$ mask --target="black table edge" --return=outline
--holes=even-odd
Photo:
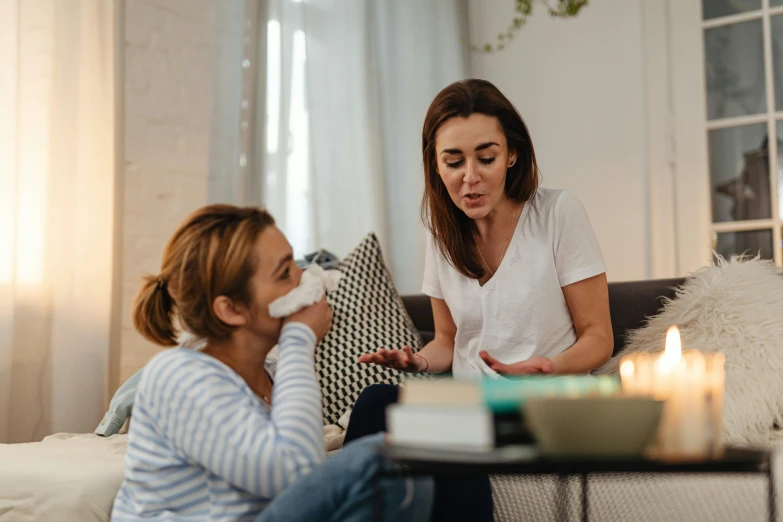
[[[400,466],[409,474],[462,474],[466,473],[535,475],[539,474],[570,475],[626,473],[767,473],[770,469],[773,449],[727,447],[723,458],[700,461],[670,462],[646,459],[558,459],[535,456],[524,458],[512,458],[501,456],[496,452],[466,454],[461,452],[399,446],[385,444],[378,449],[379,453]]]

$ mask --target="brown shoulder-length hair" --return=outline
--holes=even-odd
[[[133,324],[146,339],[163,346],[173,346],[177,344],[179,332],[183,329],[202,339],[220,342],[229,338],[233,328],[220,320],[213,311],[212,304],[215,298],[222,295],[248,306],[252,305],[250,284],[257,262],[253,253],[255,243],[262,231],[275,223],[272,216],[260,208],[216,204],[201,208],[189,216],[169,240],[164,250],[160,275],[147,275],[133,303]]]
[[[426,115],[422,133],[422,148],[425,182],[421,208],[422,219],[426,227],[431,233],[439,249],[452,266],[467,277],[478,279],[484,276],[485,270],[480,261],[473,234],[476,225],[453,202],[437,170],[435,140],[438,129],[448,120],[455,117],[466,118],[475,113],[483,114],[497,119],[506,138],[509,150],[517,153],[517,159],[514,165],[508,168],[505,183],[505,196],[519,202],[532,200],[539,183],[539,173],[532,141],[527,127],[522,118],[511,102],[490,82],[478,79],[468,79],[448,85],[433,100]]]

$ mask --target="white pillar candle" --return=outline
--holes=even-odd
[[[725,386],[725,357],[723,353],[718,352],[714,352],[706,355],[706,395],[707,407],[709,415],[708,420],[708,436],[711,446],[711,453],[713,457],[718,458],[722,457],[724,452],[723,425],[724,392]]]
[[[679,429],[681,436],[679,451],[686,458],[706,458],[709,453],[709,442],[707,428],[710,416],[707,410],[706,391],[706,364],[705,359],[701,352],[691,350],[684,353],[683,358],[684,365],[683,384],[681,402],[683,406]]]
[[[725,382],[723,354],[717,353],[704,354],[694,350],[683,351],[679,330],[672,326],[667,333],[665,348],[663,353],[656,355],[641,353],[625,356],[621,362],[620,369],[623,394],[632,395],[649,395],[665,402],[657,436],[649,452],[657,458],[674,459],[701,459],[711,455],[718,456],[722,453],[723,444],[720,436],[722,429],[723,392]]]
[[[646,353],[639,353],[636,359],[636,370],[634,378],[637,382],[637,388],[645,395],[652,395],[654,374],[654,364],[655,358],[653,355]]]
[[[635,354],[628,355],[621,360],[620,367],[621,384],[623,393],[627,395],[637,395],[644,392],[644,390],[638,388],[639,381],[636,378],[636,371]]]

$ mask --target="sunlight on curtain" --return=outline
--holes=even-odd
[[[309,183],[310,176],[309,121],[306,105],[305,79],[306,49],[305,33],[301,30],[296,30],[293,35],[292,60],[291,99],[289,113],[289,129],[292,142],[287,162],[286,211],[286,225],[291,231],[291,238],[299,253],[303,254],[316,248],[312,235],[311,212],[312,204]]]
[[[418,214],[423,185],[420,144],[421,125],[428,105],[441,88],[468,75],[465,31],[466,3],[460,0],[375,2],[364,0],[270,0],[266,39],[266,97],[266,155],[264,163],[265,202],[292,243],[297,256],[324,247],[341,256],[348,254],[368,232],[376,232],[382,244],[386,260],[401,292],[415,292],[420,288],[424,258],[424,230]]]
[[[102,413],[106,389],[112,279],[114,176],[114,0],[75,0],[67,3],[54,0],[7,0],[0,2],[0,128],[0,442],[21,442],[35,440],[55,431],[91,431]]]
[[[0,164],[1,199],[0,245],[9,246],[15,241],[15,248],[3,248],[4,254],[0,259],[0,284],[10,284],[12,271],[16,282],[27,285],[40,284],[43,276],[43,248],[45,229],[45,210],[48,157],[48,116],[51,106],[49,94],[50,82],[46,81],[52,72],[50,64],[37,58],[51,51],[51,35],[34,33],[27,35],[24,48],[18,44],[19,35],[14,23],[20,15],[15,2],[3,2],[4,12],[0,16],[3,21],[2,67],[3,80],[0,84],[0,103],[4,109],[1,113],[6,115],[2,120]],[[48,13],[43,10],[35,14],[45,19]],[[21,106],[28,108],[23,112],[17,110]]]
[[[280,116],[280,96],[281,46],[280,22],[272,18],[267,25],[267,66],[266,77],[267,83],[266,98],[266,131],[267,145],[266,152],[270,155],[276,154],[278,149],[278,131]],[[268,185],[273,188],[276,183],[276,177],[273,170],[269,174]]]
[[[286,235],[298,257],[316,248],[313,235],[312,216],[313,203],[310,188],[310,175],[309,118],[306,100],[306,36],[304,31],[298,27],[301,23],[302,7],[299,2],[278,0],[270,2],[270,18],[267,24],[266,111],[266,144],[265,203]]]
[[[49,115],[51,110],[50,83],[43,80],[52,73],[50,65],[34,59],[29,61],[24,59],[21,69],[21,83],[26,87],[18,93],[18,102],[20,109],[18,120],[16,204],[17,217],[16,222],[16,255],[14,261],[17,283],[24,285],[37,285],[42,283],[43,275],[47,181],[49,165]],[[36,47],[30,51],[37,54],[51,52],[50,42],[42,38],[30,43]]]
[[[16,25],[8,22],[16,19],[18,15],[15,2],[0,2],[0,64],[4,64],[0,69],[0,114],[4,115],[0,120],[0,286],[8,285],[11,281],[14,255],[11,246],[15,224],[15,179],[16,123],[16,109],[17,83],[16,78],[17,36]],[[0,301],[0,321],[6,316],[4,303]],[[0,372],[0,380],[5,376]],[[0,409],[3,402],[0,398]]]

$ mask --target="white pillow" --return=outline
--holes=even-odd
[[[719,257],[716,265],[698,270],[684,283],[673,300],[666,302],[662,312],[649,320],[646,326],[630,333],[626,348],[595,373],[617,374],[620,357],[626,352],[662,352],[667,327],[677,325],[681,330],[683,349],[724,352],[726,359],[726,384],[724,418],[724,432],[727,443],[772,444],[773,424],[783,422],[783,278],[779,269],[773,262],[757,259],[732,258],[729,262]]]

